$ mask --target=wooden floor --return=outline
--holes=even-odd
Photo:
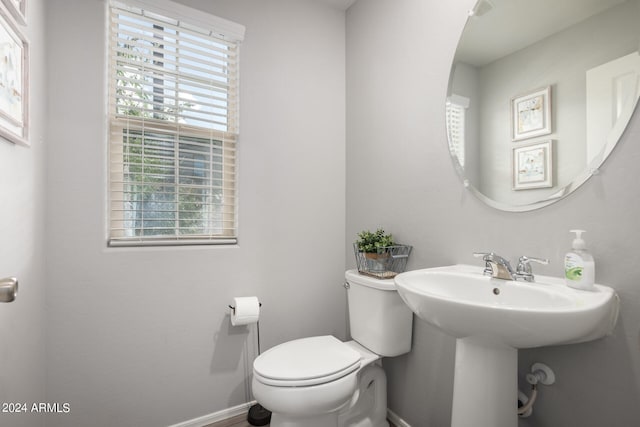
[[[246,415],[240,415],[235,417],[208,425],[204,427],[253,427],[246,420]],[[389,427],[396,427],[391,422]]]
[[[217,422],[204,427],[252,427],[246,420],[247,416],[244,414],[223,421]]]

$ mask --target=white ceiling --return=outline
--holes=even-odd
[[[355,3],[356,0],[316,0],[325,3],[333,7],[335,7],[339,9],[344,10],[348,9],[351,5]]]
[[[464,34],[464,41],[458,48],[456,59],[477,66],[484,65],[532,44],[550,35],[574,25],[611,7],[624,2],[623,0],[480,0],[484,4],[482,9],[487,9],[487,3],[491,4],[493,8],[481,16],[471,17],[467,23]]]

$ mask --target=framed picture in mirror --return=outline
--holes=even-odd
[[[511,103],[511,108],[512,140],[517,141],[539,136],[550,134],[552,131],[551,116],[551,86],[546,87],[512,98]]]
[[[553,186],[553,163],[552,140],[529,144],[513,148],[512,158],[513,168],[513,190],[522,190],[540,188],[548,188]]]

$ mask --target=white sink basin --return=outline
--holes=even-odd
[[[537,275],[534,283],[496,279],[483,275],[483,268],[477,266],[455,265],[443,267],[411,271],[397,275],[395,281],[402,298],[417,316],[455,338],[476,337],[505,344],[515,348],[523,348],[582,342],[600,338],[611,332],[617,319],[618,299],[614,290],[606,286],[596,285],[595,291],[582,291],[567,287],[562,279]]]
[[[457,339],[451,427],[517,427],[517,348],[523,348],[583,342],[600,338],[612,331],[617,319],[619,300],[614,290],[606,286],[596,285],[594,291],[582,291],[567,287],[562,279],[536,275],[534,283],[496,279],[483,275],[483,266],[454,265],[452,266],[410,271],[396,275],[395,282],[400,296],[418,317]]]

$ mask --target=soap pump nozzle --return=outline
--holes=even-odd
[[[572,245],[573,249],[575,249],[580,250],[585,248],[586,247],[586,243],[585,242],[582,238],[582,233],[586,232],[585,230],[575,229],[576,230],[571,230],[569,231],[576,234],[576,236],[574,240],[573,239]]]

